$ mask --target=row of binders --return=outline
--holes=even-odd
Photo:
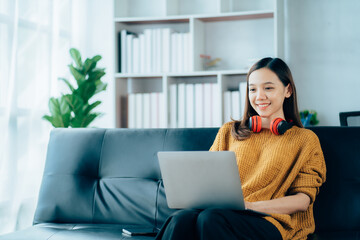
[[[177,128],[210,127],[219,127],[225,122],[240,119],[245,105],[246,82],[239,85],[239,89],[223,92],[223,108],[221,108],[219,84],[213,83],[194,83],[196,84],[183,83],[171,84],[169,91],[169,100],[168,111],[165,111],[165,103],[164,94],[159,92],[149,93],[132,93],[128,95],[128,128],[164,128],[168,127]]]
[[[188,127],[188,128],[197,127],[217,127],[221,126],[222,121],[221,117],[219,97],[220,92],[218,84],[212,83],[200,83],[192,84],[180,83],[170,85],[170,117],[171,127],[183,128]]]
[[[146,29],[141,33],[136,33],[126,30],[122,30],[119,34],[119,43],[118,47],[119,51],[119,72],[124,73],[148,73],[171,72],[187,72],[192,71],[192,50],[191,37],[190,33],[179,33],[169,28],[159,28],[157,29]]]
[[[239,120],[242,114],[241,115],[240,100],[240,92],[238,91],[227,91],[225,92],[224,93],[224,122],[228,122],[234,120]]]
[[[247,88],[247,83],[245,82],[240,82],[239,87],[240,88],[235,90],[229,91],[225,91],[223,97],[223,101],[224,101],[223,105],[224,117],[224,122],[228,122],[234,120],[239,120],[242,118],[244,109],[245,107],[245,99]]]
[[[165,113],[164,97],[164,93],[154,92],[152,93],[134,93],[128,94],[128,128],[167,128]]]

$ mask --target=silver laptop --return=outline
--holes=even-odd
[[[181,151],[179,152],[158,152],[158,157],[166,195],[167,201],[169,208],[173,208],[177,209],[188,208],[203,209],[213,207],[241,210],[245,210],[243,196],[236,158],[234,152],[226,151],[211,152],[207,151]]]

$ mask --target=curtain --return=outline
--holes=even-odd
[[[0,0],[0,234],[24,228],[31,225],[33,218],[46,156],[46,149],[50,131],[52,127],[49,123],[41,119],[43,115],[48,113],[48,101],[51,96],[59,96],[62,90],[66,89],[57,78],[62,77],[71,78],[67,66],[70,62],[69,50],[72,36],[71,16],[72,10],[72,0]]]

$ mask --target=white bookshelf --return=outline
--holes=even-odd
[[[129,125],[129,116],[132,120],[135,116],[128,106],[131,94],[145,93],[145,99],[150,99],[148,94],[156,93],[160,96],[152,96],[155,100],[161,96],[162,102],[160,103],[162,111],[156,126],[145,121],[139,126],[161,127],[218,127],[230,118],[224,114],[228,112],[224,103],[224,95],[231,91],[239,91],[239,84],[246,81],[246,75],[249,68],[255,61],[263,57],[269,56],[274,57],[283,55],[283,0],[151,0],[115,0],[114,24],[116,39],[115,81],[116,85],[116,127],[134,127],[134,123]],[[174,94],[175,88],[182,94],[183,89],[187,89],[187,94],[194,89],[194,96],[187,95],[196,102],[197,92],[204,91],[212,91],[211,96],[204,93],[202,106],[209,108],[209,100],[214,108],[204,110],[204,116],[198,118],[207,118],[193,125],[192,116],[198,115],[196,106],[191,106],[189,100],[183,101],[184,96],[178,95],[181,102],[174,106]],[[119,35],[128,39],[127,43],[136,37],[135,45],[141,45],[125,51],[119,42]],[[206,68],[200,54],[222,59],[216,65]],[[124,68],[124,61],[129,63],[129,58],[136,67],[132,66]],[[129,31],[133,36],[124,35],[125,30]],[[139,49],[143,49],[144,55],[138,55]],[[184,109],[184,104],[190,109],[188,114]],[[152,39],[145,43],[142,39]],[[163,49],[169,49],[169,54]],[[132,102],[130,106],[137,106]],[[136,52],[135,59],[132,54]],[[121,48],[122,54],[118,54]],[[211,116],[211,120],[206,119]],[[198,123],[203,122],[203,126]],[[151,61],[150,65],[146,63]]]

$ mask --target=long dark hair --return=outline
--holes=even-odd
[[[289,98],[285,98],[283,105],[284,116],[286,121],[292,121],[295,125],[299,127],[303,127],[300,118],[297,102],[297,98],[295,85],[293,79],[291,72],[289,68],[285,62],[279,58],[272,58],[268,57],[260,60],[253,65],[250,69],[247,75],[247,86],[245,106],[242,120],[233,122],[231,133],[234,138],[238,140],[244,140],[250,137],[251,132],[248,126],[249,118],[258,114],[251,105],[249,99],[249,95],[248,91],[249,85],[249,77],[251,73],[257,70],[262,68],[266,68],[270,70],[276,74],[285,87],[289,84],[292,90],[292,94]]]

